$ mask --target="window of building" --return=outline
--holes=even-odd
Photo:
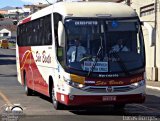
[[[140,7],[140,17],[149,15],[154,13],[155,11],[154,7],[155,9],[155,4],[153,2],[152,4],[146,5],[142,7]]]
[[[9,33],[3,33],[4,38],[5,37],[9,35]]]

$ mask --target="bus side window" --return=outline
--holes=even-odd
[[[53,14],[54,22],[54,27],[55,41],[56,50],[57,58],[61,65],[63,66],[64,64],[64,59],[65,61],[64,56],[64,48],[59,46],[58,43],[58,22],[61,21],[62,21],[62,16],[60,14],[56,13]]]

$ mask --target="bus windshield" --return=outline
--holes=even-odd
[[[88,73],[95,72],[99,72],[103,73],[110,72],[116,73],[121,72],[129,72],[129,71],[144,67],[145,58],[144,55],[144,46],[142,33],[139,21],[137,20],[122,20],[92,19],[67,19],[65,20],[66,38],[66,62],[68,67],[73,69],[87,71]]]

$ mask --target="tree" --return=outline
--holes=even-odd
[[[0,18],[4,18],[4,15],[2,14],[0,14]]]

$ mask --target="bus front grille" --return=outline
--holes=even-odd
[[[109,87],[99,87],[89,86],[84,89],[84,91],[96,93],[107,93],[120,92],[126,92],[134,89],[136,89],[129,85],[126,86],[112,86],[111,88]]]

